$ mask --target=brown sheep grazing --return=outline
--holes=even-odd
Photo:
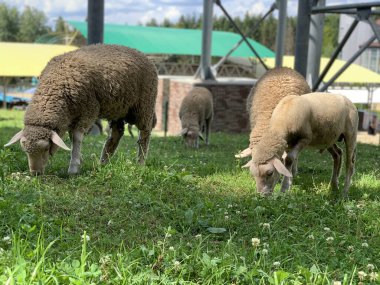
[[[183,100],[180,107],[179,116],[181,121],[182,129],[181,134],[184,138],[186,145],[192,147],[199,148],[199,138],[205,141],[208,146],[209,142],[209,137],[210,127],[213,116],[213,100],[211,92],[207,89],[203,87],[193,87]],[[201,133],[205,131],[206,138],[204,139]]]
[[[28,157],[30,172],[34,175],[43,173],[48,160],[49,154],[53,154],[59,147],[69,150],[61,138],[68,130],[72,143],[71,158],[68,173],[75,174],[79,173],[81,145],[86,132],[98,118],[106,119],[110,122],[111,132],[104,146],[101,157],[101,162],[106,164],[115,151],[124,132],[124,123],[135,124],[139,130],[138,149],[138,162],[143,164],[147,156],[157,93],[157,72],[154,64],[142,53],[131,48],[115,45],[105,45],[100,44],[83,47],[79,49],[53,58],[47,65],[41,75],[39,85],[25,114],[24,121],[25,128],[15,135],[6,146],[10,145],[20,140],[21,145]]]
[[[266,132],[269,126],[269,122],[273,111],[276,106],[281,99],[289,95],[299,95],[297,96],[312,92],[308,84],[301,74],[294,70],[286,67],[279,68],[275,68],[266,72],[257,82],[255,86],[252,89],[247,99],[247,108],[249,111],[250,124],[251,128],[250,139],[250,146],[235,157],[239,158],[246,157],[251,155],[252,150]]]

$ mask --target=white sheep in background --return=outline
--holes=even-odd
[[[206,136],[205,141],[208,146],[209,142],[209,137],[210,127],[213,116],[213,100],[211,92],[207,89],[203,87],[194,87],[185,97],[182,102],[180,108],[179,115],[181,122],[182,128],[181,135],[184,137],[186,145],[198,148],[199,146],[199,138],[204,139],[201,133],[204,131]]]
[[[331,186],[333,190],[337,190],[342,158],[342,151],[335,143],[344,139],[346,150],[346,175],[343,194],[347,196],[354,170],[356,147],[356,140],[358,124],[358,111],[352,102],[343,96],[327,93],[312,93],[301,96],[288,96],[282,99],[274,110],[270,121],[269,130],[265,133],[260,141],[252,151],[252,160],[245,165],[250,168],[251,173],[255,178],[258,192],[268,194],[272,192],[281,174],[289,178],[283,181],[281,191],[286,191],[292,184],[292,164],[297,159],[300,152],[306,147],[313,147],[323,151],[327,149],[333,157],[334,165],[331,180]],[[285,150],[288,154],[283,165],[281,157]]]
[[[110,123],[111,133],[106,142],[102,151],[101,162],[106,164],[115,151],[124,132],[124,123],[135,124],[139,130],[138,151],[138,161],[143,164],[147,155],[154,116],[158,77],[155,66],[142,52],[126,47],[114,45],[99,45],[87,46],[74,51],[53,58],[47,65],[41,75],[39,85],[25,114],[24,120],[25,128],[15,135],[6,146],[10,145],[20,140],[21,145],[28,155],[29,167],[33,175],[43,173],[48,160],[49,154],[56,152],[57,146],[69,150],[61,138],[68,130],[72,141],[71,159],[68,174],[74,174],[79,173],[81,145],[84,135],[98,118],[107,119]]]
[[[261,138],[267,131],[272,113],[279,101],[283,98],[290,95],[300,95],[312,92],[308,84],[301,74],[294,70],[286,67],[282,67],[269,70],[260,78],[252,89],[247,99],[247,110],[249,111],[249,115],[251,128],[250,139],[250,146],[234,157],[241,158],[250,156],[252,151]]]

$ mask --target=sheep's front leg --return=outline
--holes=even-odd
[[[296,154],[289,152],[285,158],[285,166],[291,173],[292,171],[292,167],[297,158],[293,156]],[[281,186],[281,192],[285,192],[291,187],[292,183],[292,177],[290,177],[284,176]]]
[[[79,130],[74,130],[71,134],[72,145],[71,156],[70,164],[68,170],[68,174],[70,175],[74,175],[79,173],[80,166],[81,160],[81,146],[84,136],[84,132]]]
[[[330,184],[333,191],[338,191],[338,180],[340,172],[342,157],[342,150],[335,144],[331,147],[330,147],[327,149],[331,155],[333,159],[333,170]]]
[[[145,162],[145,160],[147,156],[148,152],[149,143],[150,139],[150,135],[151,131],[149,130],[141,130],[139,131],[138,148],[138,164],[139,162],[142,166]]]
[[[288,177],[284,176],[281,187],[281,192],[284,192],[290,188],[292,184],[293,179],[297,171],[298,158],[299,154],[305,146],[307,146],[309,142],[310,141],[306,139],[302,139],[288,152],[285,158],[285,167],[292,173],[293,177]]]
[[[110,133],[103,148],[101,156],[101,160],[100,161],[102,165],[107,164],[110,158],[114,153],[124,133],[125,125],[123,120],[120,120],[116,121],[111,121],[109,125],[110,127]]]

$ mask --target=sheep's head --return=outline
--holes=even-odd
[[[185,144],[189,147],[199,148],[199,138],[203,140],[204,140],[199,130],[189,130],[188,128],[184,128],[183,130],[182,128],[181,134],[185,141]]]
[[[49,155],[53,154],[57,147],[58,146],[66,150],[70,150],[65,144],[56,132],[43,127],[33,126],[26,126],[24,130],[22,130],[15,135],[5,146],[6,147],[11,145],[19,141],[23,150],[27,153],[30,173],[33,175],[38,175],[43,174],[48,161]]]
[[[280,174],[290,177],[292,177],[292,175],[286,168],[279,158],[273,156],[273,158],[264,163],[256,163],[251,160],[243,167],[249,167],[252,175],[255,179],[256,183],[256,188],[258,192],[263,195],[270,195],[272,192],[280,177]]]

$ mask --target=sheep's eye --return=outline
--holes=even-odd
[[[273,175],[273,171],[272,170],[268,170],[270,171],[266,171],[268,172],[266,173],[268,177],[272,176]]]

